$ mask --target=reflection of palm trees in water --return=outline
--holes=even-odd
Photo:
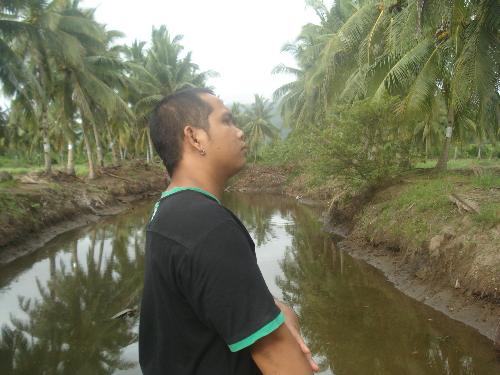
[[[131,290],[140,290],[143,268],[143,222],[131,229],[127,219],[118,222],[110,228],[94,229],[90,235],[90,244],[84,260],[79,259],[78,244],[75,240],[71,247],[71,261],[70,265],[62,263],[56,268],[55,253],[50,258],[50,279],[44,286],[37,280],[40,297],[36,299],[19,298],[20,307],[29,316],[27,321],[11,317],[13,329],[4,324],[0,345],[0,373],[5,374],[110,374],[119,369],[126,369],[136,364],[121,360],[121,350],[137,339],[133,330],[137,317],[124,320],[113,320],[109,318],[129,304],[136,305],[140,294],[131,295]],[[109,247],[109,236],[114,239]],[[133,256],[129,255],[129,247]]]
[[[482,348],[470,348],[469,331],[462,331],[448,338],[444,332],[454,332],[453,323],[443,317],[432,315],[436,322],[431,324],[426,310],[394,289],[373,269],[344,255],[326,235],[321,232],[320,223],[305,210],[295,217],[296,223],[289,231],[293,237],[292,244],[281,264],[283,276],[276,281],[282,290],[285,301],[295,307],[299,314],[303,331],[308,339],[312,351],[323,358],[322,365],[334,369],[336,375],[349,374],[489,374],[495,366],[487,356],[487,344]]]
[[[289,216],[291,211],[296,208],[296,204],[288,198],[284,198],[278,195],[246,194],[230,193],[232,194],[224,196],[223,201],[224,205],[230,209],[243,223],[253,238],[257,246],[262,246],[275,236],[273,229],[273,225],[271,220],[274,215],[279,214],[284,217]]]

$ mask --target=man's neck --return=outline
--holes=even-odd
[[[169,190],[176,187],[196,187],[204,190],[214,195],[220,200],[224,189],[225,181],[216,181],[215,179],[205,178],[202,176],[199,177],[186,174],[181,171],[176,171],[174,174],[168,187],[168,191]]]

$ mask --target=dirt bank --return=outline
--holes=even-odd
[[[166,185],[164,167],[157,165],[151,166],[139,161],[128,163],[119,167],[108,167],[101,169],[97,179],[91,181],[55,171],[50,178],[40,173],[28,174],[0,184],[0,265],[9,263],[17,258],[31,253],[59,234],[97,220],[103,216],[114,215],[128,208],[133,201],[157,195]]]
[[[382,270],[391,282],[404,293],[456,319],[476,328],[483,334],[493,340],[500,332],[498,325],[500,321],[500,212],[500,187],[497,176],[458,172],[439,176],[425,171],[416,171],[377,188],[353,193],[340,184],[335,184],[311,191],[300,184],[301,176],[293,176],[290,169],[258,167],[247,168],[232,185],[232,189],[242,191],[267,191],[271,188],[296,198],[300,201],[318,200],[325,206],[326,228],[347,237],[341,244],[344,250]]]

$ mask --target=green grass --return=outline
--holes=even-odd
[[[441,231],[443,227],[450,225],[460,227],[460,222],[465,215],[469,215],[474,226],[481,230],[490,228],[500,223],[500,201],[497,194],[490,189],[500,187],[500,176],[491,173],[480,176],[468,176],[449,174],[434,175],[423,178],[410,179],[404,186],[396,187],[388,191],[386,196],[382,195],[382,200],[367,207],[361,216],[359,223],[366,234],[385,233],[386,236],[400,240],[410,247],[417,247],[430,238]],[[478,201],[480,208],[480,213],[471,213],[459,212],[458,208],[450,201],[449,194],[454,193],[466,195],[474,189],[473,199]]]
[[[500,224],[500,202],[492,202],[487,205],[482,205],[481,208],[480,213],[473,215],[473,219],[475,222],[483,227],[487,227],[489,228],[493,227],[498,224]]]
[[[16,197],[11,194],[7,192],[3,192],[0,189],[0,211],[6,213],[10,216],[17,218],[22,217],[25,212],[23,202],[20,202]]]
[[[500,188],[500,176],[499,174],[491,173],[486,173],[484,174],[479,176],[475,176],[471,179],[471,183],[473,187],[484,189]]]
[[[452,170],[455,169],[466,169],[474,167],[481,167],[485,168],[492,167],[500,167],[500,160],[496,159],[450,159],[448,162],[448,169]],[[414,164],[416,168],[429,169],[433,168],[437,165],[437,160],[429,160],[426,162],[422,162]]]
[[[428,234],[434,231],[433,224],[439,221],[446,222],[454,217],[454,208],[447,197],[453,190],[453,179],[445,177],[443,178],[415,181],[408,186],[399,194],[383,204],[380,219],[380,224],[396,232],[395,235],[402,235],[409,239],[416,245],[427,238]]]
[[[15,187],[18,183],[16,180],[9,180],[1,182],[0,183],[0,189],[3,188],[11,188]]]
[[[75,165],[75,169],[76,175],[80,177],[87,176],[89,171],[88,164],[84,163],[86,164],[77,164]]]
[[[26,174],[32,172],[39,171],[43,170],[43,168],[37,167],[0,167],[0,171],[6,172],[12,175],[17,175]]]
[[[5,167],[0,167],[0,172],[6,172],[14,176],[19,175],[25,174],[33,172],[38,172],[43,171],[43,167],[37,166],[21,166],[11,167],[13,166]],[[86,176],[88,173],[88,164],[78,164],[74,166],[77,176]],[[59,166],[54,166],[53,169],[60,169],[64,170],[64,168]]]

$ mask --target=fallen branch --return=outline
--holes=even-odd
[[[103,173],[111,177],[112,177],[123,180],[130,183],[131,183],[135,182],[131,180],[120,176],[118,176],[114,174],[104,171],[101,172]]]
[[[460,197],[456,194],[451,194],[447,197],[449,197],[450,201],[454,203],[457,206],[459,210],[463,210],[467,212],[471,212],[472,211],[476,213],[479,213],[479,206],[474,202],[468,199],[461,197]]]

